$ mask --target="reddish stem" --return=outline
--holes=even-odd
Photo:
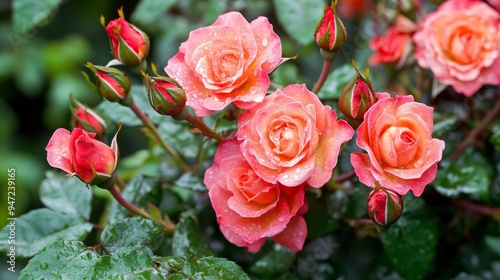
[[[315,84],[312,91],[313,92],[317,94],[320,90],[325,82],[330,72],[331,67],[333,62],[333,60],[324,60],[323,67],[317,82]]]

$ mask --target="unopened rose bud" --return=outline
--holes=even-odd
[[[342,22],[338,16],[336,10],[337,0],[333,0],[331,6],[325,5],[324,12],[321,18],[316,25],[315,35],[314,33],[317,45],[321,48],[321,54],[325,60],[333,60],[336,56],[340,48],[343,46],[347,39],[347,33],[345,28]]]
[[[115,58],[119,60],[124,64],[130,66],[137,66],[147,57],[150,47],[150,42],[148,36],[140,29],[125,20],[122,8],[117,11],[120,17],[109,22],[105,27],[106,32],[110,40],[110,44]],[[101,18],[101,24],[105,25],[103,16]]]
[[[75,128],[81,128],[89,132],[95,133],[99,136],[103,136],[107,127],[106,121],[98,112],[87,106],[77,101],[71,94],[70,98],[74,106],[75,107],[71,107],[72,117],[72,126]]]
[[[402,196],[390,190],[385,189],[377,183],[378,186],[372,191],[370,193],[367,198],[367,208],[369,216],[379,228],[383,230],[388,230],[389,226],[398,220],[401,216],[403,212],[404,201]]]
[[[167,77],[155,77],[149,79],[148,91],[148,95],[150,103],[154,110],[163,115],[167,115],[174,116],[178,114],[182,111],[185,106],[186,100],[186,96],[184,92],[180,85],[172,79]]]
[[[356,73],[354,77],[344,88],[339,98],[339,108],[344,115],[349,119],[360,122],[364,119],[364,115],[369,108],[376,102],[375,92],[369,78],[369,68],[366,68],[364,76],[360,73],[353,60],[353,65],[355,69]]]
[[[95,78],[96,84],[93,84],[86,73],[83,73],[86,79],[94,90],[99,94],[105,99],[112,102],[119,102],[123,103],[128,101],[127,99],[131,84],[130,80],[126,74],[122,71],[118,69],[112,67],[96,66],[89,62],[85,66],[90,69],[93,73]]]

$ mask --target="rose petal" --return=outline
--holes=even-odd
[[[47,160],[50,166],[60,169],[68,173],[73,173],[74,171],[71,159],[70,150],[70,132],[63,128],[59,128],[54,132],[47,145],[45,149],[47,152]]]

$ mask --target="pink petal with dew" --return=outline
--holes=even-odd
[[[276,242],[290,249],[295,252],[302,250],[305,240],[307,236],[307,225],[305,220],[302,215],[297,215],[292,218],[283,232],[271,238]]]
[[[259,252],[266,240],[266,238],[262,238],[252,243],[247,242],[243,240],[240,236],[235,233],[228,228],[224,227],[225,226],[219,225],[221,232],[228,241],[234,244],[239,247],[247,247],[248,251],[251,252]]]
[[[74,171],[71,158],[70,149],[70,132],[63,128],[59,128],[54,132],[47,145],[45,149],[47,152],[47,160],[50,166],[60,169],[68,173],[73,173]]]

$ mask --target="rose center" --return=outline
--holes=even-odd
[[[277,193],[276,194],[277,188],[265,182],[258,177],[252,170],[248,170],[246,173],[242,173],[240,176],[239,192],[247,201],[251,201],[260,204],[267,204],[275,201]]]
[[[412,161],[417,151],[418,146],[417,144],[419,137],[412,131],[407,128],[403,127],[391,127],[382,134],[380,138],[380,150],[381,156],[383,161],[392,167],[403,166],[407,164]]]
[[[270,138],[273,143],[275,147],[272,151],[279,156],[284,156],[288,158],[292,158],[296,156],[299,150],[300,145],[299,144],[299,139],[297,130],[296,126],[292,126],[285,123],[278,127],[273,130],[270,134]]]

